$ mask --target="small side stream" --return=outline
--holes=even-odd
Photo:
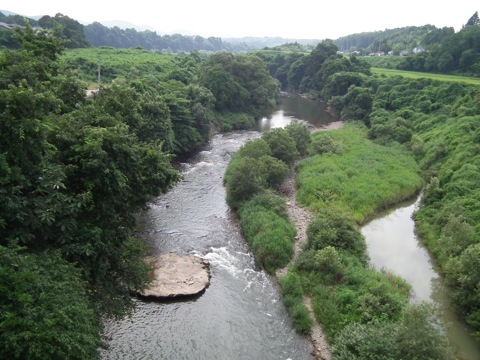
[[[366,239],[368,250],[372,265],[378,269],[384,268],[402,277],[412,285],[411,302],[427,301],[432,302],[439,312],[439,319],[446,324],[447,335],[458,359],[463,360],[480,360],[480,346],[470,334],[467,326],[459,320],[449,300],[449,291],[444,284],[442,279],[435,269],[435,262],[427,250],[418,239],[415,233],[415,225],[412,219],[412,214],[418,206],[419,198],[414,201],[404,203],[386,213],[380,215],[362,228],[362,232]]]

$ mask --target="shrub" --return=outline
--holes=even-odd
[[[268,143],[263,139],[259,138],[259,139],[250,140],[245,143],[239,150],[236,154],[236,156],[245,157],[249,157],[253,158],[258,159],[263,156],[272,155],[272,153]]]
[[[367,258],[365,241],[354,220],[349,215],[334,209],[323,209],[318,212],[316,217],[310,222],[307,229],[308,245],[309,249],[315,249],[320,250],[330,246],[335,248],[349,251],[365,261]]]
[[[293,139],[294,139],[298,153],[301,155],[306,155],[308,147],[311,141],[311,137],[309,129],[305,123],[298,120],[294,120],[284,128]]]
[[[310,315],[309,311],[305,304],[300,303],[293,306],[290,311],[289,311],[292,317],[294,327],[296,331],[302,334],[310,334],[313,323],[313,320]]]
[[[284,161],[288,165],[290,165],[298,158],[299,154],[297,150],[295,141],[289,134],[285,129],[280,128],[276,128],[271,130],[264,133],[262,137],[269,145],[272,151],[272,155],[278,159]]]
[[[48,252],[38,255],[26,253],[18,248],[11,249],[0,246],[0,320],[0,353],[4,359],[93,359],[99,357],[96,351],[100,343],[100,332],[101,326],[87,297],[80,276],[80,271],[62,259],[59,252]]]
[[[278,268],[287,265],[293,255],[293,243],[296,231],[293,225],[292,225],[272,211],[257,205],[258,206],[247,206],[240,211],[240,215],[241,219],[240,223],[245,236],[251,246],[256,258],[265,268],[267,272],[272,273]]]
[[[258,206],[263,208],[268,211],[272,211],[279,216],[288,222],[288,216],[286,202],[285,198],[274,193],[270,191],[266,191],[253,196],[242,208],[242,212],[247,212],[249,208],[257,207]]]
[[[266,155],[258,158],[258,171],[261,175],[265,181],[268,186],[272,188],[276,188],[282,184],[287,177],[289,173],[289,169],[287,165],[282,161],[272,156]]]
[[[228,170],[227,191],[227,201],[232,207],[237,208],[244,202],[257,193],[259,193],[265,186],[265,182],[261,175],[258,172],[258,164],[255,159],[248,157],[244,157],[235,162]]]
[[[396,323],[374,321],[368,324],[351,323],[344,328],[335,339],[332,350],[335,359],[344,360],[376,359],[387,360],[405,359],[420,360],[452,360],[453,356],[449,347],[446,337],[435,323],[431,307],[425,304],[411,305],[406,308],[400,321]]]
[[[306,334],[310,333],[313,322],[308,309],[303,302],[303,293],[300,276],[292,270],[286,275],[279,279],[284,303],[288,311],[292,318],[293,324],[296,331],[302,334]]]
[[[312,155],[328,153],[338,154],[342,154],[342,144],[334,140],[331,136],[327,134],[319,133],[320,134],[315,134],[308,149],[308,153],[312,156]]]

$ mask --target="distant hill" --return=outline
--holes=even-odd
[[[25,17],[30,19],[37,20],[41,18],[43,16],[41,15],[31,16],[27,16],[19,14],[6,10],[0,10],[0,12],[4,14],[6,16],[16,16]]]
[[[161,33],[156,29],[152,26],[148,25],[142,25],[140,26],[133,23],[127,21],[117,20],[108,20],[106,21],[99,21],[101,24],[105,26],[110,28],[117,27],[124,30],[127,29],[134,29],[138,31],[156,31],[157,33]],[[87,25],[89,24],[85,24],[83,25]]]
[[[309,39],[289,39],[281,37],[242,37],[238,38],[223,38],[224,41],[233,44],[243,43],[248,45],[252,49],[260,49],[266,47],[273,47],[281,45],[288,43],[298,43],[304,45],[315,45],[322,41],[321,40]]]
[[[367,32],[354,34],[338,38],[333,42],[339,47],[340,51],[349,52],[358,51],[366,53],[382,51],[386,53],[390,51],[400,53],[401,51],[408,50],[410,51],[417,46],[422,46],[431,45],[435,43],[439,43],[445,38],[450,36],[455,32],[453,28],[444,27],[440,29],[432,25],[425,25],[423,26],[413,26],[391,29],[387,29],[383,31]]]

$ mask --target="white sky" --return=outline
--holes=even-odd
[[[356,33],[430,24],[440,27],[454,27],[457,32],[476,11],[480,11],[480,3],[470,0],[443,1],[439,0],[403,0],[399,1],[373,0],[332,0],[328,1],[312,0],[292,0],[285,2],[278,0],[244,0],[237,2],[214,0],[137,0],[133,1],[71,0],[0,0],[0,8],[27,16],[64,14],[81,22],[90,23],[94,21],[120,20],[129,22],[139,26],[148,25],[163,33],[178,32],[184,34],[195,34],[207,37],[279,36],[287,38],[316,39],[335,39],[339,37]]]

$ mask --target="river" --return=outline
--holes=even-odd
[[[445,330],[456,356],[460,360],[480,360],[480,346],[469,333],[469,329],[463,322],[459,321],[449,301],[449,292],[435,268],[435,263],[427,250],[416,237],[414,221],[412,219],[412,215],[418,205],[419,199],[404,203],[385,213],[381,214],[362,228],[362,232],[366,239],[368,251],[372,265],[378,269],[384,268],[402,277],[412,285],[411,302],[425,301],[433,303],[438,312],[438,319],[446,325]]]
[[[258,131],[242,131],[216,135],[206,148],[181,165],[183,180],[169,192],[149,204],[149,209],[138,216],[138,232],[149,244],[153,253],[173,252],[180,255],[196,255],[209,259],[211,266],[211,284],[202,295],[190,300],[154,302],[137,301],[137,306],[131,317],[118,321],[106,321],[104,334],[108,348],[100,352],[103,359],[189,359],[230,359],[255,359],[296,360],[311,359],[312,346],[308,340],[295,332],[282,301],[277,281],[258,267],[241,233],[237,220],[225,202],[225,190],[223,186],[223,175],[232,154],[240,148],[247,140],[259,137],[261,131],[284,126],[294,118],[305,120],[316,126],[324,125],[335,120],[319,103],[298,97],[284,94],[277,110],[269,117],[262,119],[258,124]]]
[[[336,120],[318,103],[295,96],[284,95],[278,109],[269,117],[262,119],[258,124],[257,131],[232,132],[215,136],[207,147],[181,165],[183,180],[172,190],[149,204],[149,209],[138,216],[139,234],[147,241],[153,253],[172,252],[182,255],[193,254],[210,260],[212,276],[211,284],[202,295],[189,300],[154,302],[137,301],[137,307],[131,317],[118,321],[110,321],[105,324],[105,335],[108,349],[100,351],[103,359],[199,359],[263,359],[301,359],[311,359],[312,344],[295,332],[282,302],[276,281],[258,267],[242,236],[235,216],[226,204],[223,174],[230,158],[247,140],[259,137],[261,131],[285,126],[294,118],[305,120],[318,127]],[[468,334],[466,327],[457,319],[448,302],[448,292],[434,268],[434,263],[425,249],[417,240],[411,215],[417,203],[409,202],[381,215],[361,229],[366,238],[372,265],[379,269],[384,267],[405,278],[413,287],[412,301],[432,300],[441,311],[441,320],[448,322],[447,334],[460,360],[480,360],[480,347]]]

